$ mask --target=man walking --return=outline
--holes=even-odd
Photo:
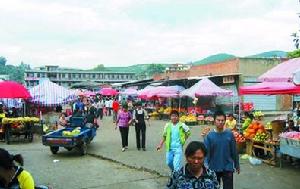
[[[157,148],[157,151],[161,149],[164,143],[166,144],[166,162],[172,172],[174,171],[178,171],[180,170],[182,166],[183,152],[183,146],[185,143],[186,139],[190,136],[191,132],[189,128],[183,123],[179,121],[179,112],[175,110],[171,110],[170,117],[171,121],[166,124],[164,128],[163,137],[159,144]]]
[[[216,112],[214,116],[215,123],[216,129],[210,132],[205,136],[204,141],[208,151],[206,162],[209,168],[210,169],[216,172],[217,177],[219,184],[222,179],[223,189],[233,189],[233,174],[235,170],[239,174],[240,172],[239,159],[236,148],[236,144],[234,136],[232,132],[228,129],[224,129],[225,121],[226,117],[223,112]]]
[[[140,150],[142,146],[143,151],[146,151],[145,145],[146,135],[146,127],[145,118],[148,119],[147,112],[142,108],[142,104],[141,102],[137,102],[136,104],[137,108],[138,109],[134,110],[133,117],[135,123],[136,139],[137,149]]]

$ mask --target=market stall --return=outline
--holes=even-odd
[[[180,94],[181,98],[186,96],[194,99],[193,104],[197,104],[198,100],[197,96],[198,97],[201,97],[206,96],[204,97],[211,96],[232,96],[234,93],[230,90],[223,89],[214,84],[214,83],[207,78],[204,78],[188,89],[182,91]],[[195,107],[189,110],[188,109],[189,115],[198,116],[197,122],[203,123],[210,124],[214,121],[212,116],[208,115],[204,118],[204,114],[202,114],[201,108],[197,107]]]
[[[58,105],[66,104],[75,100],[76,98],[76,91],[74,90],[70,90],[50,81],[51,80],[46,79],[41,81],[39,85],[35,86],[29,90],[32,97],[30,100],[31,103],[41,106],[50,107],[54,107]]]
[[[300,59],[296,59],[298,60],[293,60],[280,64],[274,68],[263,74],[260,78],[264,82],[250,86],[240,87],[239,91],[240,95],[280,95],[287,94],[291,95],[296,94],[300,94],[300,87],[291,82],[292,77],[295,69],[294,65],[299,64],[300,67]],[[300,149],[295,148],[291,147],[287,141],[285,137],[278,138],[279,133],[282,132],[285,125],[285,121],[274,121],[269,124],[265,130],[269,131],[269,135],[262,135],[262,132],[258,132],[257,128],[258,129],[262,129],[261,125],[257,124],[253,126],[251,123],[245,131],[244,135],[246,138],[249,137],[247,148],[247,152],[251,155],[255,155],[254,152],[256,148],[259,148],[270,153],[270,158],[264,161],[275,166],[277,158],[276,153],[280,149],[281,154],[286,154],[292,156],[298,153],[300,153]],[[257,144],[258,141],[261,144]],[[289,136],[287,135],[281,135],[284,136]]]
[[[39,119],[35,118],[22,117],[12,118],[1,117],[0,128],[0,135],[4,135],[5,141],[8,145],[10,142],[11,136],[14,135],[19,136],[24,135],[24,138],[29,139],[29,141],[32,141],[33,137],[32,126],[34,122],[38,122]],[[16,82],[12,81],[3,81],[5,82],[0,82],[0,98],[13,99],[28,99],[32,96],[30,94],[24,86]]]

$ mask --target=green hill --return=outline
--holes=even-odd
[[[286,58],[287,56],[287,52],[282,51],[278,51],[278,50],[276,51],[270,51],[257,54],[256,55],[246,56],[248,58]]]
[[[193,61],[193,65],[198,65],[209,64],[217,62],[219,62],[235,58],[237,56],[233,55],[224,53],[219,53],[221,54],[217,54],[209,56],[201,60],[194,62]]]

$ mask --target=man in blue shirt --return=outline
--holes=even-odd
[[[204,139],[204,142],[208,150],[206,161],[207,164],[210,169],[216,172],[217,178],[220,183],[221,179],[223,183],[223,189],[233,189],[233,173],[235,170],[238,174],[240,173],[239,158],[236,149],[236,144],[235,139],[233,133],[229,130],[224,128],[226,116],[223,112],[216,112],[214,116],[215,123],[216,129],[208,134]]]

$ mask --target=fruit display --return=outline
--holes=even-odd
[[[246,130],[251,123],[252,121],[250,118],[246,118],[243,124],[242,125],[242,129],[243,131]]]
[[[265,127],[265,129],[272,129],[272,127],[271,122],[268,122]]]
[[[291,132],[285,132],[281,134],[280,133],[280,137],[290,139],[299,140],[300,142],[300,132],[296,132],[295,131]]]
[[[255,118],[263,117],[265,115],[261,112],[263,111],[255,111],[253,115]]]
[[[204,121],[205,119],[204,115],[199,115],[198,117],[198,121]]]
[[[185,121],[187,117],[188,116],[184,115],[180,117],[179,121],[185,123]]]
[[[74,130],[70,131],[63,131],[62,134],[63,136],[70,137],[80,134],[80,128],[75,128]]]
[[[214,120],[215,119],[211,116],[207,116],[206,118],[205,116],[205,121],[213,122]]]
[[[6,124],[21,123],[30,123],[28,122],[36,123],[40,121],[39,118],[35,117],[19,117],[15,118],[3,118],[2,120],[2,124]]]
[[[242,143],[246,141],[244,140],[246,140],[244,136],[236,131],[233,131],[233,134],[237,143]]]
[[[185,121],[186,122],[197,122],[197,117],[192,114],[188,114],[190,115],[186,116]]]
[[[160,114],[159,113],[155,111],[151,113],[148,115],[151,117],[156,117]]]
[[[171,107],[167,107],[163,112],[164,114],[168,114],[169,115],[171,113],[172,109]]]
[[[248,139],[253,139],[256,135],[258,133],[264,133],[266,132],[264,127],[260,122],[254,121],[253,121],[243,133],[244,137]]]
[[[158,113],[161,114],[165,113],[164,112],[164,108],[162,107],[161,107],[158,109]]]
[[[254,141],[258,142],[262,142],[266,141],[269,137],[270,136],[266,133],[262,132],[257,132],[253,139]]]

